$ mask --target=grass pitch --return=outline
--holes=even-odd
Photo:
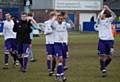
[[[120,82],[120,37],[119,33],[116,37],[115,42],[115,54],[114,54],[112,63],[109,66],[108,73],[108,77],[104,78],[101,77],[99,69],[99,63],[97,55],[97,41],[98,43],[97,33],[80,33],[72,32],[74,33],[69,33],[69,60],[68,64],[69,68],[65,73],[67,80],[66,82]],[[19,70],[19,67],[13,66],[11,60],[11,56],[9,62],[9,69],[7,70],[3,70],[2,67],[4,66],[3,63],[3,58],[4,54],[3,49],[3,39],[4,38],[0,37],[0,82],[56,82],[55,80],[55,76],[51,77],[48,76],[46,62],[45,44],[45,40],[44,35],[39,36],[41,37],[35,37],[33,41],[33,52],[36,60],[38,61],[33,63],[29,62],[28,70],[29,71],[25,73],[21,73]]]

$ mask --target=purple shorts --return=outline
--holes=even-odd
[[[108,55],[112,55],[111,49],[112,50],[113,49],[114,41],[115,40],[100,40],[99,38],[98,49],[98,54],[100,55],[104,55],[104,54]]]
[[[17,46],[18,54],[28,54],[29,50],[29,44],[18,44]]]
[[[17,43],[16,39],[11,39],[13,38],[5,40],[5,45],[4,43],[5,49],[6,50],[11,50],[12,51],[17,50]]]
[[[55,55],[58,57],[62,56],[66,56],[66,51],[65,47],[66,47],[64,43],[54,43]]]
[[[47,55],[55,55],[54,44],[46,44],[46,49]]]

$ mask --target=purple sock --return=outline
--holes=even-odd
[[[61,75],[65,74],[64,73],[64,70],[63,65],[64,64],[60,63],[58,65],[57,73]]]
[[[24,68],[27,69],[28,59],[28,57],[25,57],[24,60]]]
[[[112,59],[107,59],[105,62],[105,67],[107,67],[110,63]]]
[[[52,71],[51,70],[51,64],[52,64],[51,60],[47,60],[47,62],[48,72]]]
[[[101,70],[105,69],[105,61],[101,60],[100,59],[100,63],[101,69],[100,67]]]
[[[8,57],[8,55],[10,54],[5,54],[4,57],[4,64],[7,64],[8,62],[9,55]]]
[[[18,58],[19,62],[21,66],[22,69],[23,67],[23,58]]]
[[[57,67],[57,72],[56,76],[60,76],[60,69],[58,65]]]

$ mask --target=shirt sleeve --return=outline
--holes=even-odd
[[[53,32],[50,24],[45,23],[45,27],[44,34],[48,34]]]
[[[108,18],[109,22],[113,22],[113,21],[115,18],[113,16]]]
[[[33,24],[31,21],[32,26],[32,30],[33,29],[41,30],[38,24]]]
[[[65,24],[67,28],[71,28],[71,24],[67,23]]]

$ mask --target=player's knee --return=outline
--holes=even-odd
[[[47,58],[48,60],[52,60],[52,55],[48,55]]]
[[[5,52],[5,54],[9,54],[9,50],[5,50],[4,54]]]
[[[31,45],[30,43],[29,48],[32,48],[32,44]]]
[[[105,58],[105,56],[104,55],[100,55],[99,58],[100,60],[104,60]]]
[[[59,63],[63,62],[63,57],[61,56],[59,58],[58,57]]]
[[[112,60],[112,56],[110,54],[107,58],[108,60]]]

